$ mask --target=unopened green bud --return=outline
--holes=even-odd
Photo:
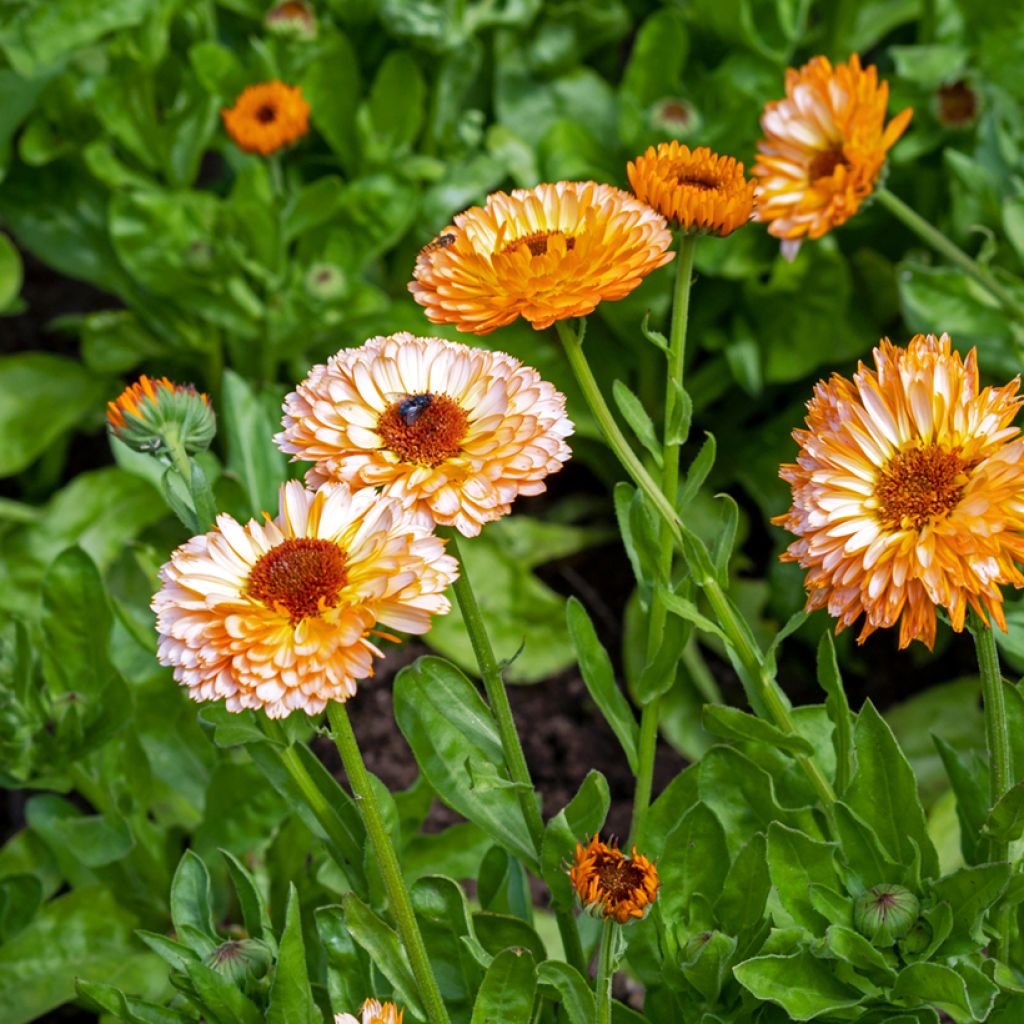
[[[311,5],[303,0],[285,0],[270,9],[265,16],[265,25],[273,34],[303,41],[313,41],[317,35],[317,23],[315,13]]]
[[[120,440],[135,450],[157,454],[168,453],[172,444],[180,444],[190,455],[207,450],[216,432],[215,417],[207,396],[191,385],[177,385],[166,378],[154,379],[142,375],[138,381],[128,387],[115,401],[108,403],[107,420],[112,433]]]
[[[328,302],[340,298],[346,293],[348,286],[346,275],[342,269],[333,264],[320,262],[313,264],[309,269],[305,278],[305,286],[310,295],[322,302]]]
[[[701,115],[691,103],[681,98],[665,98],[655,103],[649,108],[648,117],[651,129],[674,138],[693,136],[698,132],[702,124]]]
[[[225,941],[206,957],[203,964],[227,978],[243,989],[264,976],[270,967],[272,959],[269,948],[261,941],[253,939]]]
[[[858,931],[877,947],[882,948],[891,947],[896,940],[904,937],[910,932],[918,918],[920,907],[917,897],[909,890],[902,886],[893,884],[879,884],[865,891],[855,902],[853,914],[854,924]]]

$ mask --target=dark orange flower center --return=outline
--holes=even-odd
[[[959,502],[967,482],[967,466],[956,449],[947,450],[935,445],[910,448],[895,454],[880,472],[873,495],[878,503],[878,517],[882,524],[891,529],[912,527],[918,530],[929,522],[947,515]]]
[[[565,236],[564,232],[558,231],[542,231],[510,241],[501,251],[501,255],[514,251],[524,245],[528,248],[533,256],[539,256],[547,253],[549,239],[554,236],[560,236],[565,238],[565,246],[567,251],[571,251],[575,244],[575,238],[571,236]]]
[[[643,889],[646,873],[630,858],[616,850],[611,850],[606,853],[599,853],[594,864],[601,893],[605,900],[619,902],[635,898]]]
[[[262,556],[253,567],[247,583],[247,593],[270,608],[282,607],[286,609],[293,624],[317,615],[324,608],[334,607],[348,579],[346,554],[337,544],[327,540],[310,538],[292,538],[283,542]]]
[[[380,417],[377,428],[386,448],[396,454],[403,462],[433,467],[459,454],[461,444],[467,433],[468,417],[465,411],[448,396],[423,393],[406,396],[391,404]]]
[[[721,183],[716,179],[708,175],[683,169],[676,173],[676,180],[679,185],[690,187],[705,191],[712,191],[718,189]]]
[[[938,113],[940,122],[947,126],[956,127],[970,124],[975,118],[977,111],[977,95],[965,81],[961,80],[949,85],[941,86],[938,90]]]
[[[256,120],[263,124],[270,124],[276,119],[277,111],[273,104],[265,103],[258,108],[255,113]]]
[[[831,176],[839,165],[848,166],[843,152],[842,145],[838,143],[826,150],[818,152],[811,161],[808,168],[808,177],[812,181]]]

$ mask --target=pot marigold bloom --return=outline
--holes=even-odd
[[[558,320],[589,315],[602,300],[619,300],[636,288],[648,273],[672,260],[670,233],[663,218],[633,196],[603,183],[563,182],[489,196],[484,207],[474,207],[461,214],[419,253],[409,290],[433,323],[452,323],[461,331],[484,335],[523,316],[536,329],[545,329]]]
[[[318,365],[285,401],[284,431],[275,437],[280,448],[295,459],[316,462],[305,478],[311,487],[327,480],[343,480],[353,488],[378,487],[408,508],[424,512],[436,523],[455,526],[465,536],[476,536],[483,524],[505,516],[517,495],[537,495],[546,489],[544,477],[559,470],[572,453],[564,440],[574,429],[566,414],[564,396],[534,370],[504,353],[478,349],[439,339],[400,333],[370,339],[361,347],[338,352],[326,365]]]
[[[334,1024],[402,1024],[404,1011],[398,1009],[394,1003],[390,1002],[381,1003],[375,999],[367,999],[362,1006],[359,1018],[347,1013],[336,1014],[334,1018]]]
[[[798,244],[805,236],[815,240],[852,217],[873,190],[889,150],[904,132],[913,112],[908,108],[884,125],[888,101],[888,82],[879,82],[874,65],[863,70],[856,53],[844,64],[834,66],[823,56],[816,57],[798,71],[791,68],[786,71],[786,98],[767,104],[760,120],[765,136],[758,144],[758,157],[752,173],[758,178],[756,219],[768,222],[771,235]]]
[[[660,883],[656,866],[634,848],[628,857],[615,847],[605,844],[595,835],[585,847],[577,843],[574,863],[570,871],[570,878],[583,906],[595,915],[616,920],[620,924],[626,924],[632,919],[644,917],[657,896]]]
[[[244,151],[267,156],[307,135],[310,108],[299,86],[291,86],[276,80],[246,87],[236,100],[234,106],[221,111],[225,127],[232,140]]]
[[[157,453],[167,450],[168,436],[171,432],[186,451],[193,454],[207,449],[216,433],[215,417],[207,395],[198,391],[193,385],[177,385],[165,377],[154,379],[142,374],[137,381],[129,386],[113,401],[108,403],[106,415],[110,430],[117,438],[136,450]]]
[[[162,587],[152,600],[160,639],[157,656],[196,701],[224,699],[229,711],[263,707],[271,718],[287,717],[295,709],[318,715],[331,700],[344,702],[356,693],[356,681],[372,675],[372,657],[382,654],[369,639],[377,623],[410,633],[425,633],[433,615],[448,613],[450,606],[443,592],[457,574],[455,559],[443,553],[444,543],[397,502],[367,489],[354,494],[343,484],[326,484],[313,493],[294,480],[281,487],[279,516],[262,523],[252,520],[244,527],[227,514],[218,515],[216,529],[179,547],[161,570]]]
[[[706,147],[691,149],[675,140],[652,147],[628,164],[627,171],[631,187],[638,198],[652,207],[675,225],[687,231],[713,233],[723,237],[750,221],[754,202],[754,183],[745,178],[743,165],[733,158],[716,154]]]
[[[782,466],[780,476],[792,486],[793,506],[772,521],[798,536],[781,558],[806,568],[807,610],[826,607],[837,620],[837,633],[865,615],[860,643],[876,629],[900,623],[900,648],[917,639],[932,647],[936,629],[936,606],[947,608],[953,629],[962,631],[968,606],[1005,629],[1000,584],[1024,585],[1018,563],[1024,560],[1024,445],[1013,422],[1021,403],[1018,378],[1003,387],[980,388],[975,350],[964,359],[951,349],[950,338],[918,335],[902,350],[885,339],[874,352],[875,370],[861,364],[852,381],[838,375],[818,384],[808,406],[807,429],[793,432],[800,448],[796,464]]]

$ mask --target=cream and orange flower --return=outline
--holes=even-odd
[[[278,518],[241,525],[226,513],[218,516],[215,531],[194,537],[175,551],[161,570],[162,587],[152,600],[160,636],[158,656],[196,701],[224,699],[230,712],[263,707],[271,718],[286,717],[295,710],[318,715],[329,701],[345,701],[356,693],[356,681],[372,675],[373,658],[381,654],[370,638],[377,623],[409,633],[426,633],[433,617],[451,608],[443,592],[458,574],[455,561],[421,518],[402,508],[399,502],[367,489],[354,493],[343,484],[326,484],[313,493],[294,480],[281,487]]]
[[[647,274],[671,260],[671,235],[663,218],[633,196],[603,183],[566,181],[489,196],[484,207],[474,207],[462,213],[419,253],[409,290],[433,323],[452,323],[461,331],[484,335],[523,316],[536,329],[544,329],[559,320],[589,315],[601,301],[621,299],[638,286]]]
[[[574,429],[566,414],[564,396],[534,370],[504,353],[473,348],[440,339],[402,333],[372,338],[359,348],[340,351],[324,365],[318,365],[285,401],[284,431],[274,439],[293,459],[316,462],[306,477],[311,486],[326,480],[343,480],[353,488],[378,487],[410,509],[418,510],[439,524],[453,525],[466,536],[478,535],[483,524],[506,515],[517,495],[537,495],[545,490],[544,477],[559,470],[572,453],[564,440]]]
[[[758,179],[756,219],[768,223],[772,236],[797,242],[805,237],[817,239],[852,217],[873,190],[889,150],[904,132],[913,112],[907,108],[885,125],[889,91],[887,82],[879,82],[875,66],[862,68],[856,53],[845,63],[833,67],[827,58],[818,55],[799,70],[786,70],[786,98],[767,104],[760,120],[765,136],[758,144],[758,157],[752,173]]]
[[[295,142],[308,133],[310,107],[299,86],[294,86],[275,80],[246,87],[231,107],[221,111],[226,131],[238,147],[245,151],[267,156]]]
[[[596,834],[586,846],[577,843],[574,863],[569,872],[571,881],[583,906],[596,916],[614,919],[620,924],[644,917],[657,897],[660,882],[656,866],[633,847],[632,856],[627,856],[614,846],[603,843]]]
[[[652,147],[628,164],[627,171],[631,186],[637,197],[663,215],[673,224],[687,231],[713,233],[724,237],[750,221],[754,202],[754,183],[745,177],[743,165],[732,157],[720,156],[704,146],[692,150],[675,140]]]
[[[381,1003],[375,999],[367,999],[361,1008],[360,1018],[348,1013],[337,1013],[334,1018],[334,1024],[401,1024],[405,1012],[398,1009],[394,1003],[390,1002]]]
[[[950,338],[917,335],[904,350],[884,339],[874,353],[875,370],[861,364],[852,381],[839,375],[818,384],[808,406],[807,429],[793,432],[800,448],[796,464],[783,466],[779,474],[792,486],[793,504],[789,512],[772,520],[798,536],[782,557],[807,569],[808,611],[824,607],[837,621],[837,632],[865,616],[860,642],[877,629],[900,623],[900,648],[917,639],[931,647],[935,638],[937,605],[947,609],[954,630],[962,630],[968,607],[1005,628],[1000,585],[1024,586],[1020,565],[1024,560],[1024,442],[1013,422],[1021,404],[1018,378],[1004,386],[980,388],[975,350],[964,359],[951,349]]]

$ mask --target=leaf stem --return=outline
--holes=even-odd
[[[598,958],[598,970],[595,984],[596,998],[596,1024],[610,1024],[612,1008],[612,985],[614,973],[612,966],[612,958],[616,924],[612,918],[605,918],[602,928]]]
[[[681,439],[671,436],[684,376],[685,352],[694,256],[697,236],[689,233],[681,235],[673,292],[672,316],[670,330],[663,434],[661,492],[671,507],[675,508],[680,472]],[[638,768],[630,833],[631,841],[637,841],[641,835],[652,794],[653,775],[661,708],[661,696],[657,695],[642,707],[638,748]],[[645,661],[649,664],[656,658],[664,633],[667,611],[662,596],[662,588],[669,588],[673,560],[674,540],[670,523],[663,518],[660,523],[656,569],[657,579],[650,605]]]
[[[953,243],[948,237],[915,211],[901,199],[884,187],[880,187],[875,190],[876,197],[883,206],[923,241],[979,283],[996,299],[1006,312],[1024,319],[1024,305],[986,268]]]
[[[415,916],[397,857],[375,798],[369,777],[344,703],[331,700],[328,704],[328,716],[336,745],[374,851],[388,895],[391,908],[430,1024],[448,1024],[449,1018],[428,958],[425,945]]]
[[[535,794],[535,790],[516,727],[502,675],[494,654],[484,619],[474,592],[465,560],[460,552],[456,529],[448,528],[442,531],[447,538],[448,550],[459,561],[460,571],[453,587],[489,703],[499,731],[506,766],[513,782],[517,783],[516,794],[540,864],[545,830]],[[555,907],[556,918],[568,962],[578,970],[585,970],[582,946],[575,920],[570,911]]]

